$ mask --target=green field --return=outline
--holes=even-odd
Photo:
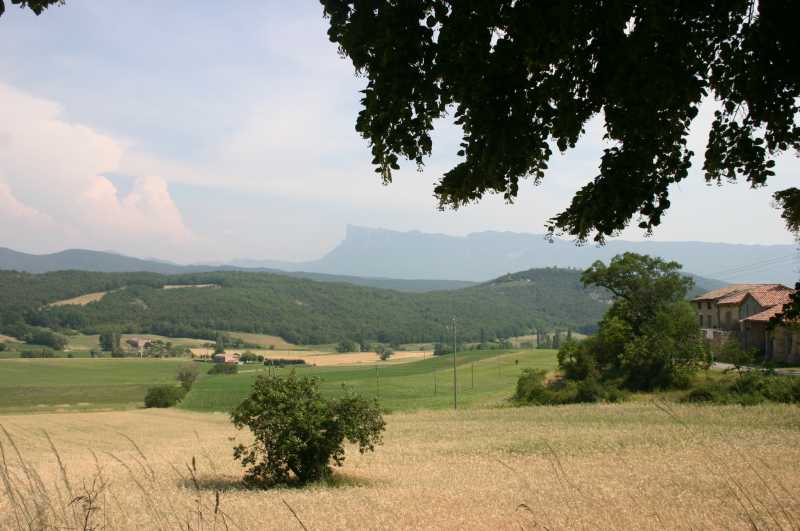
[[[361,395],[378,398],[383,408],[389,411],[408,411],[422,409],[453,408],[453,382],[452,357],[445,356],[408,363],[331,367],[302,367],[294,369],[298,375],[320,377],[322,391],[330,396],[342,393],[342,383]],[[469,351],[459,355],[457,364],[458,406],[469,407],[499,403],[512,395],[520,372],[525,368],[537,368],[551,370],[556,367],[556,350],[526,350],[522,351]],[[206,377],[198,381],[180,406],[185,409],[201,411],[230,411],[247,395],[257,375],[266,374],[267,368],[255,366],[253,368],[243,367],[239,375]],[[278,369],[278,374],[287,374],[292,368]]]
[[[70,410],[141,407],[146,390],[152,384],[174,382],[177,366],[186,360],[163,359],[57,359],[12,359],[0,360],[0,412],[21,411],[46,411],[56,409]]]
[[[179,359],[57,359],[0,359],[0,412],[70,410],[119,409],[142,407],[147,388],[158,383],[173,383],[178,365],[188,361]],[[295,369],[298,375],[320,377],[323,392],[333,396],[342,392],[342,383],[363,396],[378,397],[383,407],[390,411],[450,408],[453,402],[452,358],[447,356],[406,363],[378,363],[367,366],[302,367]],[[463,407],[498,403],[512,395],[519,371],[528,367],[551,369],[555,368],[555,351],[529,350],[525,351],[469,351],[458,356],[458,403]],[[185,409],[203,411],[229,411],[245,397],[257,375],[266,373],[267,369],[261,365],[242,366],[240,374],[231,376],[209,376],[204,374],[210,365],[202,364],[200,378],[181,406]],[[277,369],[279,374],[287,374],[291,369]]]

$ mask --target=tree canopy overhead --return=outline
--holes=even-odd
[[[64,4],[64,0],[10,0],[11,5],[16,5],[22,8],[28,8],[33,11],[37,15],[39,15],[48,7],[55,4]],[[0,0],[0,17],[5,13],[5,5],[4,0]]]
[[[510,201],[517,195],[521,178],[531,178],[535,184],[543,178],[554,149],[564,152],[575,146],[591,118],[601,113],[611,147],[604,150],[596,177],[577,192],[568,208],[550,220],[549,230],[600,241],[622,229],[636,216],[640,227],[649,231],[658,225],[669,206],[668,185],[686,178],[693,153],[687,146],[687,134],[701,102],[709,95],[719,102],[707,143],[703,168],[707,182],[744,179],[757,188],[773,175],[774,157],[787,149],[800,150],[800,35],[795,26],[800,17],[800,3],[795,0],[719,0],[703,2],[680,0],[566,0],[555,2],[536,0],[320,0],[330,22],[329,37],[368,80],[355,129],[370,143],[375,169],[388,184],[401,156],[420,164],[432,153],[432,124],[452,107],[463,134],[458,164],[442,176],[435,190],[441,206],[457,208],[490,193],[501,193]]]

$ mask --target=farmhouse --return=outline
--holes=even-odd
[[[707,338],[713,341],[720,341],[732,336],[737,337],[745,349],[754,349],[768,359],[781,362],[794,362],[800,360],[800,331],[795,324],[782,325],[772,328],[768,327],[770,319],[780,312],[789,299],[793,289],[780,284],[736,284],[705,293],[691,300],[698,314],[699,323]]]
[[[213,363],[238,364],[239,362],[239,354],[233,353],[221,353],[213,355],[212,359]]]

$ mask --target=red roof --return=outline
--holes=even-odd
[[[780,284],[734,284],[729,286],[705,293],[693,299],[694,302],[705,301],[716,301],[719,305],[732,304],[741,304],[749,293],[750,293],[763,308],[775,304],[779,304],[783,294],[792,292],[791,288]],[[776,300],[779,302],[770,302]]]
[[[766,322],[782,311],[784,305],[790,302],[790,296],[793,291],[789,290],[777,289],[758,293],[754,292],[751,294],[761,306],[767,309],[745,318],[744,321],[757,322]]]
[[[768,322],[773,317],[782,311],[782,305],[775,305],[759,313],[747,317],[742,321],[753,322]]]
[[[747,290],[760,288],[769,285],[761,284],[734,284],[729,286],[710,291],[700,295],[691,300],[696,301],[715,301],[733,295],[740,293],[746,293]]]

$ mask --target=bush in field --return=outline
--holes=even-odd
[[[170,385],[158,385],[148,389],[144,401],[146,408],[166,408],[175,406],[185,395],[185,390],[181,387]]]
[[[34,359],[43,358],[55,358],[55,352],[49,349],[42,349],[40,350],[29,350],[20,352],[20,358]]]
[[[252,352],[248,351],[241,354],[239,360],[243,363],[250,363],[263,362],[264,358],[263,355],[258,355]]]
[[[223,363],[219,363],[214,365],[208,372],[207,374],[212,375],[229,375],[238,373],[238,365],[234,364]]]
[[[385,361],[389,360],[394,353],[393,350],[383,345],[378,345],[376,348],[376,353],[381,361]]]
[[[524,369],[518,380],[516,390],[513,401],[519,404],[538,405],[552,405],[576,403],[588,403],[605,401],[612,402],[618,402],[624,400],[626,395],[614,386],[606,384],[594,378],[588,378],[578,382],[567,379],[557,379],[546,383],[546,372],[542,370]]]
[[[63,350],[66,346],[68,342],[66,337],[48,330],[36,330],[31,334],[30,338],[27,342],[32,344],[46,346],[56,350]]]
[[[358,346],[354,341],[349,339],[341,340],[336,347],[336,351],[340,353],[345,353],[356,352],[360,350]]]
[[[240,445],[234,448],[234,458],[247,468],[247,479],[257,484],[286,483],[292,475],[301,483],[320,480],[330,476],[332,466],[341,466],[345,457],[343,444],[345,440],[358,445],[359,452],[374,451],[375,445],[380,444],[385,424],[377,402],[347,393],[341,398],[329,399],[321,396],[316,378],[297,378],[292,372],[287,378],[258,376],[251,393],[231,414],[232,421],[237,428],[249,427],[254,436],[254,442],[248,446]]]
[[[175,377],[180,383],[181,387],[187,392],[191,390],[191,388],[199,375],[199,368],[193,363],[185,363],[180,366]]]
[[[7,350],[7,346],[5,342],[0,342],[0,352],[6,351]]]
[[[788,376],[770,375],[758,370],[753,370],[745,372],[741,372],[736,378],[703,383],[690,390],[683,398],[684,402],[751,405],[759,404],[768,401],[782,403],[800,403],[800,379]]]
[[[301,359],[293,359],[273,358],[269,358],[264,360],[264,365],[269,366],[274,366],[281,367],[289,365],[304,365],[306,364],[305,360]]]

